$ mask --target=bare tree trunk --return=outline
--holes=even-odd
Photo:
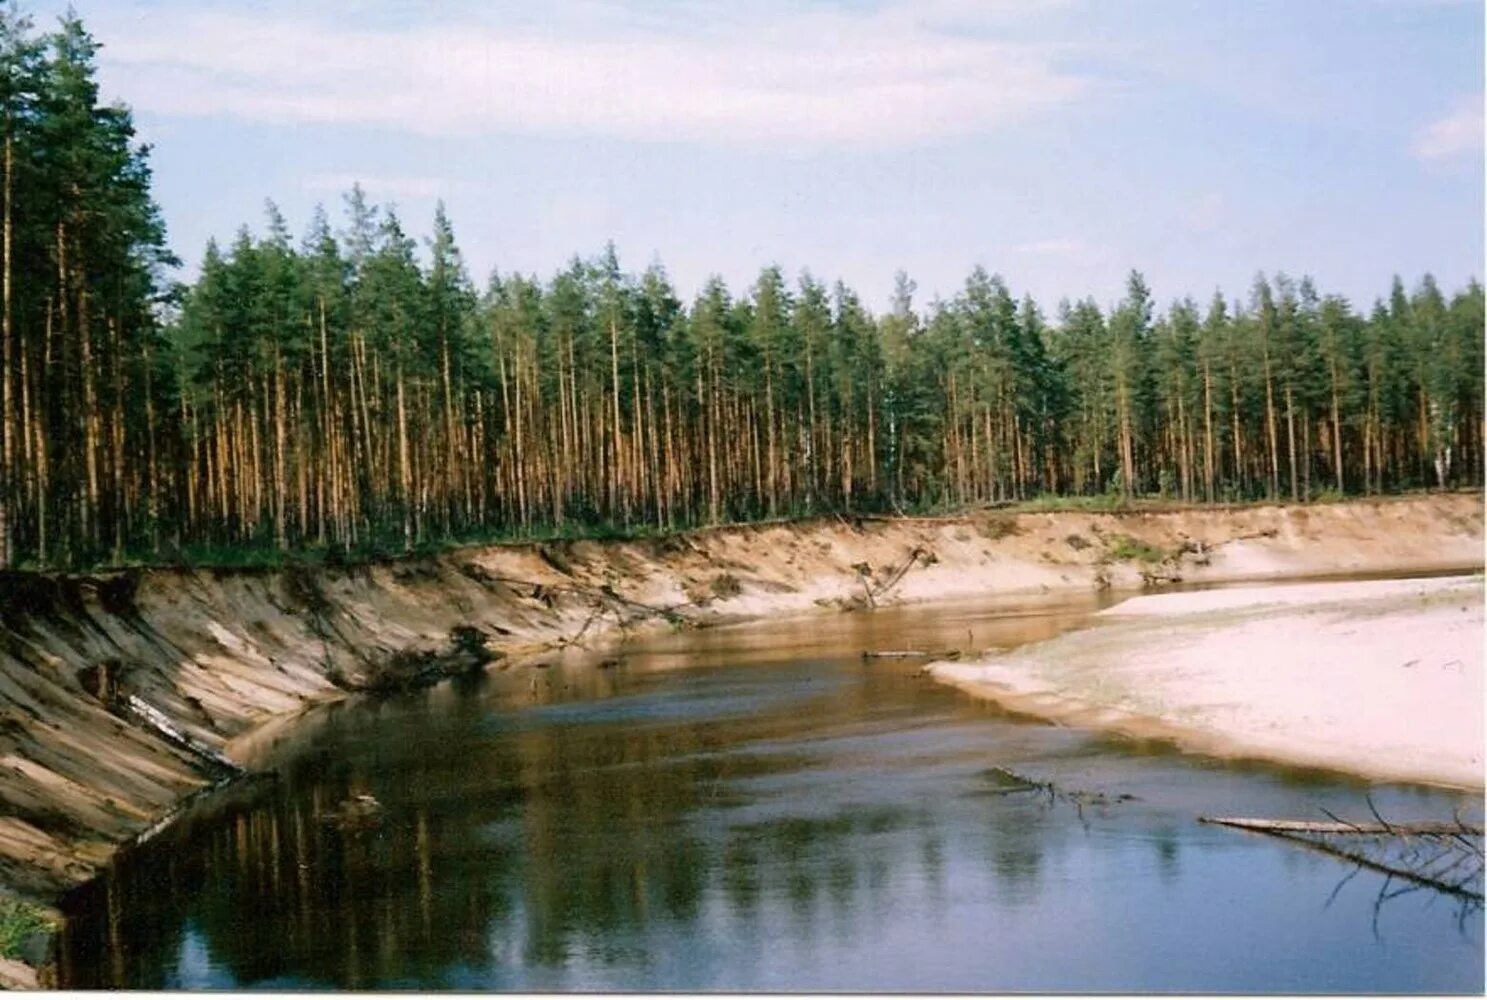
[[[1339,380],[1335,358],[1330,365],[1331,383],[1331,412],[1333,455],[1336,488],[1339,494],[1344,493],[1344,474],[1342,460],[1342,433],[1339,392]]]
[[[414,502],[411,463],[407,429],[407,412],[402,360],[399,359],[396,372],[396,398],[398,429],[398,451],[400,494],[402,503],[404,546],[406,551],[412,551],[414,538],[413,512]]]
[[[1205,447],[1204,456],[1205,495],[1207,501],[1211,503],[1215,500],[1214,467],[1214,435],[1213,424],[1212,377],[1208,362],[1204,363],[1204,404]]]
[[[709,480],[709,524],[716,524],[719,519],[719,507],[720,503],[717,454],[717,441],[718,405],[717,378],[712,345],[709,345],[708,363],[712,391],[710,397],[707,441]],[[699,393],[701,393],[701,376],[699,372]]]
[[[87,290],[79,283],[78,291],[77,332],[83,388],[84,428],[84,458],[86,473],[86,503],[83,510],[84,540],[91,550],[99,543],[100,484],[100,472],[98,464],[98,451],[100,431],[96,380]]]
[[[273,348],[274,370],[274,448],[273,471],[274,483],[273,492],[276,547],[282,552],[288,548],[286,522],[285,499],[287,488],[284,457],[287,444],[284,375],[281,352],[276,343]]]
[[[771,355],[766,343],[765,360],[767,442],[767,472],[768,476],[767,497],[767,508],[770,518],[778,515],[778,458],[776,432],[776,422],[773,383],[773,364]]]
[[[0,569],[9,568],[14,562],[11,508],[15,494],[16,472],[16,439],[14,370],[13,291],[13,198],[14,142],[8,122],[4,143],[3,214],[3,278],[0,307],[0,442],[4,443],[0,451],[0,526]]]
[[[1270,455],[1270,497],[1279,497],[1279,459],[1277,422],[1271,374],[1270,360],[1267,347],[1263,362],[1266,397],[1266,424]]]
[[[1129,499],[1135,488],[1135,476],[1132,421],[1131,416],[1131,408],[1127,386],[1122,382],[1119,387],[1117,398],[1119,414],[1119,427],[1123,483],[1122,494]]]

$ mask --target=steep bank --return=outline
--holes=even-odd
[[[973,662],[934,664],[933,677],[1017,709],[1072,724],[1171,739],[1192,750],[1337,769],[1378,779],[1429,783],[1479,791],[1483,782],[1483,594],[1481,577],[1338,582],[1140,596],[1102,611],[1090,628]]]
[[[652,541],[513,545],[464,549],[434,558],[340,570],[272,571],[149,570],[94,577],[5,576],[0,590],[0,886],[43,898],[91,877],[119,844],[145,830],[184,796],[223,773],[199,751],[227,754],[263,724],[378,681],[390,668],[417,668],[421,655],[471,659],[526,653],[631,627],[705,624],[742,618],[954,597],[1140,584],[1168,580],[1207,581],[1481,565],[1481,497],[1444,495],[1305,507],[1274,506],[1124,514],[996,513],[923,520],[830,520],[700,531]],[[148,719],[180,733],[172,740]]]

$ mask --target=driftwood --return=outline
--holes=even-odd
[[[601,603],[596,606],[577,633],[569,637],[555,641],[555,646],[560,649],[572,646],[582,646],[584,637],[592,625],[610,609]]]
[[[1403,879],[1479,905],[1483,902],[1484,828],[1461,821],[1404,823],[1385,821],[1369,801],[1375,822],[1350,822],[1327,813],[1331,822],[1233,817],[1201,817],[1200,822],[1250,831],[1289,840],[1355,863],[1359,866]]]
[[[869,602],[873,602],[873,597],[884,594],[896,586],[912,567],[922,559],[928,559],[930,563],[935,561],[932,551],[916,546],[909,554],[905,562],[891,574],[889,578],[877,587],[869,591]]]
[[[924,658],[957,660],[962,655],[960,650],[949,650],[938,652],[915,650],[866,650],[861,653],[863,659],[881,658],[902,659]]]
[[[1445,835],[1459,833],[1468,836],[1483,836],[1484,828],[1461,823],[1449,822],[1399,823],[1352,823],[1344,821],[1322,822],[1290,820],[1273,820],[1252,818],[1202,817],[1199,822],[1276,834],[1295,833],[1372,835]]]
[[[1073,807],[1080,821],[1088,830],[1089,822],[1084,815],[1083,808],[1088,805],[1101,810],[1135,801],[1137,796],[1126,793],[1108,794],[1104,792],[1063,788],[1050,781],[1039,780],[1005,767],[995,766],[981,772],[986,784],[981,793],[990,796],[1009,796],[1029,792],[1034,799],[1041,799],[1046,808],[1061,802]]]
[[[166,740],[191,754],[199,760],[221,769],[230,774],[239,774],[243,772],[243,768],[216,749],[195,739],[177,727],[165,714],[136,695],[131,694],[122,700],[120,707],[125,714],[153,730]]]

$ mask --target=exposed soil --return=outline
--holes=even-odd
[[[438,557],[356,568],[270,571],[142,570],[92,576],[2,575],[0,585],[0,887],[43,900],[92,877],[120,845],[158,822],[185,796],[224,777],[235,751],[254,733],[347,692],[417,683],[498,660],[507,669],[525,669],[541,650],[570,643],[600,643],[626,629],[698,626],[770,615],[849,610],[909,601],[1115,586],[1481,566],[1483,532],[1481,495],[1452,494],[1301,507],[1195,508],[1151,513],[983,513],[943,519],[826,520],[692,532],[654,541],[543,543],[461,549]]]

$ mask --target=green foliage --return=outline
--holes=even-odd
[[[1120,510],[1124,505],[1118,493],[1112,492],[1090,496],[1043,493],[1029,500],[1017,504],[1014,509],[1020,512],[1034,513],[1068,511],[1081,511],[1105,513]]]
[[[13,897],[0,897],[0,957],[11,959],[23,959],[22,949],[25,943],[32,935],[49,932],[54,926],[44,910],[24,900]]]
[[[1167,554],[1160,548],[1125,534],[1115,534],[1108,537],[1109,557],[1116,561],[1138,561],[1148,563],[1161,562]]]
[[[953,296],[916,306],[914,282],[902,273],[881,316],[849,286],[767,266],[741,295],[714,277],[686,302],[658,263],[632,274],[611,245],[546,277],[495,273],[478,293],[442,204],[421,243],[394,211],[352,188],[338,232],[319,209],[299,244],[271,202],[263,226],[208,245],[190,287],[165,288],[161,269],[172,260],[150,191],[149,163],[126,108],[99,103],[94,41],[72,14],[46,36],[9,10],[0,16],[0,121],[15,149],[11,278],[13,332],[0,338],[0,566],[68,567],[157,562],[278,569],[294,559],[346,563],[438,552],[459,544],[516,539],[638,539],[689,527],[832,514],[940,512],[971,508],[1108,511],[1170,503],[1263,501],[1483,484],[1483,288],[1475,282],[1449,296],[1426,274],[1411,291],[1400,279],[1366,312],[1300,278],[1257,275],[1244,301],[1160,302],[1137,271],[1114,307],[1069,299],[1052,316],[980,267]]]

